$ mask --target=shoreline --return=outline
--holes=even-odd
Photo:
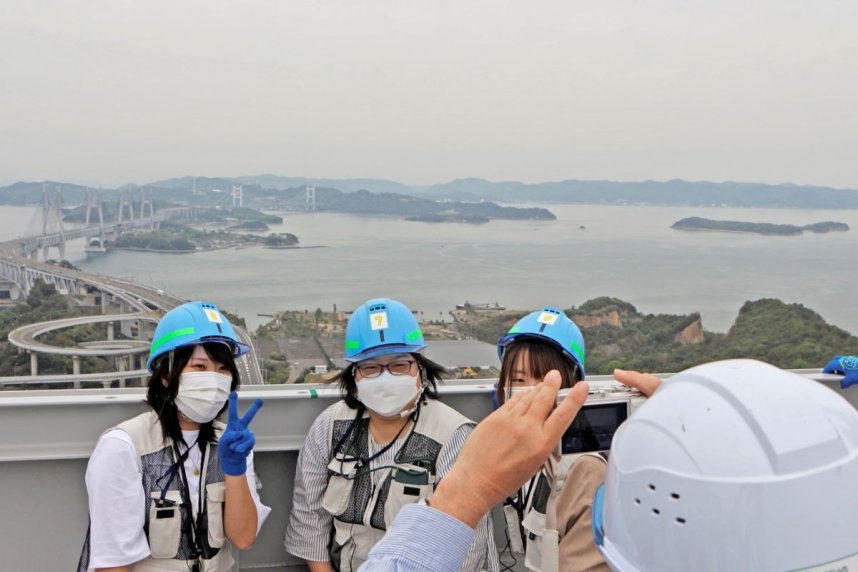
[[[225,247],[213,247],[188,250],[168,250],[130,247],[118,247],[112,246],[106,248],[104,253],[108,253],[112,251],[121,251],[142,252],[162,254],[189,254],[222,250],[236,250],[245,249],[249,247],[257,246],[268,249],[278,250],[301,249],[306,249],[327,248],[327,245],[310,245],[304,246],[300,245],[280,246],[270,246],[260,243],[255,243],[249,246],[242,244],[238,244]]]
[[[730,233],[735,234],[746,234],[768,236],[790,237],[801,236],[805,234],[804,232],[792,233],[773,233],[745,230],[735,230],[721,229],[703,228],[681,227],[670,227],[676,230],[682,231],[697,232]]]

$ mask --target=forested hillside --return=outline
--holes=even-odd
[[[771,298],[745,302],[734,324],[726,334],[705,331],[699,315],[642,314],[632,305],[616,298],[602,297],[568,309],[566,313],[581,327],[587,346],[586,371],[590,374],[609,374],[614,368],[633,369],[655,372],[675,372],[706,361],[733,358],[755,358],[789,369],[822,367],[834,354],[858,354],[858,338],[837,327],[828,324],[815,312],[799,304],[787,304]],[[471,324],[462,326],[463,333],[493,344],[526,312],[477,313]]]

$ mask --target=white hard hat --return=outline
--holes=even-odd
[[[858,570],[858,411],[835,392],[815,382],[754,360],[728,360],[694,367],[670,378],[618,431],[613,442],[606,480],[593,503],[593,529],[597,544],[612,569],[623,572],[715,571]]]

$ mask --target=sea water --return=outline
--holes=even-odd
[[[727,331],[745,300],[772,298],[801,303],[821,314],[827,321],[858,334],[858,305],[852,300],[858,281],[858,211],[582,205],[543,205],[557,215],[557,221],[494,221],[484,224],[408,222],[397,217],[325,213],[282,213],[284,224],[273,226],[269,232],[289,232],[299,236],[301,246],[321,246],[325,248],[269,249],[258,247],[180,254],[116,251],[94,256],[85,254],[82,239],[67,245],[66,259],[87,271],[135,279],[189,299],[209,299],[245,317],[252,328],[269,319],[261,315],[288,309],[352,309],[370,297],[387,296],[404,301],[424,319],[449,320],[448,311],[461,302],[497,304],[527,311],[548,303],[566,308],[599,296],[614,296],[633,303],[642,313],[701,314],[706,330]],[[849,223],[851,231],[793,236],[681,231],[670,228],[674,222],[689,215],[714,219],[803,225],[828,220]],[[0,207],[0,238],[9,238],[25,233],[36,210],[28,207]]]

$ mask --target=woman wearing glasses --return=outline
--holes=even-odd
[[[402,506],[430,498],[434,489],[453,464],[474,423],[438,401],[437,384],[445,370],[421,354],[426,342],[412,312],[398,301],[383,298],[368,301],[355,310],[348,324],[345,339],[345,360],[350,363],[337,377],[346,397],[327,409],[316,419],[299,454],[292,507],[285,541],[287,552],[306,560],[311,572],[354,571],[366,560],[369,550],[380,540]],[[481,521],[462,570],[498,570],[498,557],[492,534],[492,523],[489,515]]]

